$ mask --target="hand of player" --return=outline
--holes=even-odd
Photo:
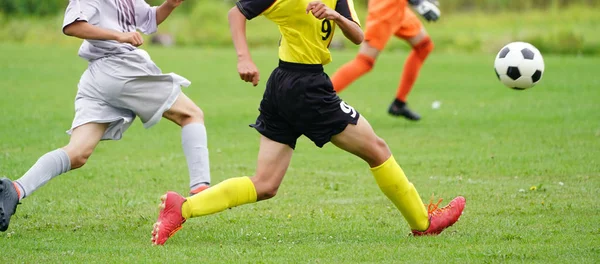
[[[238,61],[237,69],[241,79],[245,81],[246,82],[250,82],[254,85],[252,86],[257,86],[259,81],[259,73],[258,69],[252,60],[246,59],[247,60],[242,60]]]
[[[140,33],[136,31],[137,32],[124,32],[119,34],[117,38],[117,41],[121,43],[128,43],[136,47],[142,45],[144,41]]]
[[[167,3],[173,8],[175,8],[179,6],[184,0],[166,0]]]
[[[320,20],[323,19],[331,20],[335,20],[339,19],[341,15],[337,12],[338,11],[333,10],[320,1],[313,1],[308,4],[308,5],[306,9],[307,14],[312,11],[312,13],[316,18]]]
[[[417,13],[418,13],[424,18],[428,21],[436,21],[440,18],[441,12],[437,5],[437,1],[433,0],[423,0],[419,1],[409,0],[409,4],[410,2]]]

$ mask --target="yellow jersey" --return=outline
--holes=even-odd
[[[307,5],[314,0],[239,0],[236,4],[241,13],[249,20],[255,17],[262,15],[277,24],[281,34],[281,38],[279,48],[279,57],[282,61],[303,64],[319,64],[324,65],[331,62],[331,55],[328,48],[334,34],[336,23],[327,19],[319,20],[310,13],[306,13]],[[343,16],[352,21],[360,25],[352,0],[320,0],[328,7],[335,10]]]

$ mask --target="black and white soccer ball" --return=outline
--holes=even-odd
[[[496,75],[501,82],[508,87],[518,90],[524,90],[532,87],[539,83],[544,72],[544,63],[543,58],[538,49],[529,43],[521,42],[512,42],[503,47],[496,56],[494,66]]]

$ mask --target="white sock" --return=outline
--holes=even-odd
[[[70,159],[67,153],[62,149],[58,149],[47,153],[40,157],[37,161],[22,177],[15,181],[20,191],[20,200],[32,194],[36,190],[47,183],[51,179],[70,170],[71,168]]]
[[[192,123],[182,127],[182,145],[188,166],[190,178],[190,190],[193,190],[202,185],[210,185],[210,174],[209,157],[207,145],[207,134],[205,126],[200,123]]]

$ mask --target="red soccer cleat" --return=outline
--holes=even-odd
[[[451,226],[458,221],[464,209],[466,201],[464,197],[458,196],[451,201],[448,205],[442,208],[438,208],[438,206],[442,201],[442,199],[439,200],[437,204],[433,204],[432,200],[427,207],[428,209],[429,220],[430,224],[427,230],[421,231],[413,230],[412,233],[415,236],[434,235],[438,235],[445,229]]]
[[[182,215],[181,207],[185,200],[185,198],[177,193],[169,191],[161,197],[160,211],[157,222],[154,224],[152,234],[152,243],[155,245],[162,245],[179,230],[182,228],[182,224],[187,220]]]

